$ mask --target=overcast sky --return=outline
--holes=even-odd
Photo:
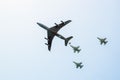
[[[119,0],[0,0],[0,80],[120,80],[120,52],[119,48],[120,48],[120,2]],[[58,33],[66,37],[73,36],[74,38],[70,40],[71,44],[75,46],[79,46],[83,50],[78,54],[73,52],[72,48],[68,44],[68,47],[64,46],[64,41],[57,37],[54,38],[52,43],[51,52],[49,52],[47,47],[44,43],[48,42],[43,38],[47,36],[47,32],[36,24],[36,22],[42,23],[49,27],[55,26],[54,22],[59,24],[62,19],[64,21],[69,20],[73,21],[61,29]],[[98,36],[102,38],[106,37],[108,41],[107,45],[101,45],[97,39]],[[83,62],[84,67],[81,69],[77,69],[73,61],[79,62]]]

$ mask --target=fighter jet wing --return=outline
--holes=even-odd
[[[71,20],[68,20],[64,22],[62,21],[61,20],[62,23],[58,24],[54,23],[57,24],[49,29],[57,33],[61,28],[71,22]]]
[[[53,37],[54,39],[55,34],[54,34],[49,31],[47,31],[48,41],[48,49],[50,52],[51,49],[52,43]]]

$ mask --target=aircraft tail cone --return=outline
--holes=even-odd
[[[67,45],[69,41],[69,40],[73,38],[73,36],[71,36],[65,39],[65,46],[67,46]]]

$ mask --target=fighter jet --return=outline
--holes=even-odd
[[[105,40],[108,38],[101,38],[97,37],[97,38],[100,42],[101,46],[104,42],[104,46],[108,41]]]
[[[71,20],[68,20],[64,22],[62,20],[60,24],[55,23],[55,26],[51,27],[52,28],[49,28],[43,24],[41,23],[39,23],[37,22],[38,25],[46,30],[47,30],[47,38],[44,38],[49,42],[44,44],[48,46],[48,48],[49,52],[51,49],[52,41],[54,37],[55,36],[56,36],[64,40],[65,42],[65,46],[67,46],[68,42],[72,37],[73,39],[73,36],[71,36],[67,38],[66,38],[63,36],[57,33],[61,28],[71,22]]]
[[[74,61],[72,62],[75,63],[77,69],[79,66],[81,70],[82,66],[83,68],[82,62],[78,63]]]
[[[73,49],[75,54],[77,51],[78,53],[82,50],[78,48],[81,46],[76,46],[76,47],[72,45],[71,44],[70,42],[69,44]]]

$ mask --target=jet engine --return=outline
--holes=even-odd
[[[45,37],[44,39],[49,40],[49,39]]]
[[[57,26],[59,25],[57,23],[53,23]]]
[[[44,44],[48,46],[48,44],[46,43]]]
[[[65,22],[61,21],[62,24],[65,24]]]

